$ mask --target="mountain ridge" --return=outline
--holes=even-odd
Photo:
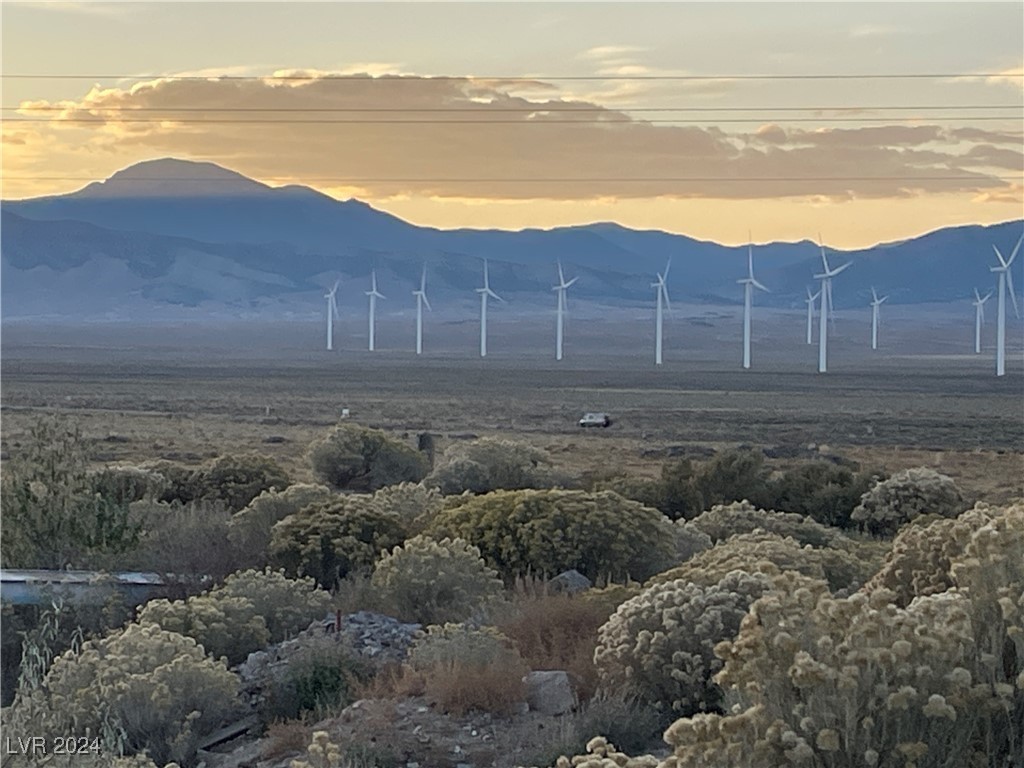
[[[155,305],[180,304],[218,309],[272,302],[295,311],[309,307],[337,277],[352,289],[375,268],[385,283],[400,283],[400,291],[415,289],[423,262],[430,264],[432,297],[461,302],[480,282],[480,258],[492,260],[491,282],[521,308],[547,306],[556,258],[581,277],[572,292],[577,298],[608,305],[637,306],[650,300],[649,282],[669,258],[674,262],[669,287],[673,300],[735,305],[742,299],[736,280],[746,272],[747,246],[729,246],[659,230],[635,230],[612,221],[519,230],[420,227],[356,199],[341,201],[303,185],[270,186],[213,163],[164,158],[132,166],[70,194],[2,202],[4,317],[26,314],[61,303],[51,298],[61,278],[74,270],[85,293],[89,284],[104,285],[104,291],[151,298]],[[897,302],[909,304],[966,299],[975,285],[983,290],[991,281],[992,244],[1009,254],[1024,223],[1019,220],[990,225],[963,225],[939,229],[914,238],[848,251],[826,250],[856,264],[836,282],[836,307],[861,306],[873,285]],[[820,266],[819,246],[809,240],[754,244],[756,274],[773,292],[757,296],[758,305],[801,309],[812,275]],[[111,299],[97,294],[79,304],[82,311],[92,311]]]

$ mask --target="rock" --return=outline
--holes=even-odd
[[[560,573],[547,582],[548,588],[555,593],[576,594],[587,590],[592,587],[592,582],[585,576],[574,569]]]
[[[527,702],[531,710],[548,715],[560,715],[570,711],[576,705],[576,699],[569,680],[568,675],[565,671],[532,671],[522,679],[526,685]]]

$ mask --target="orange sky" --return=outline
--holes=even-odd
[[[3,4],[3,198],[68,192],[140,160],[171,156],[212,161],[271,184],[303,183],[340,198],[354,196],[416,223],[441,227],[547,227],[610,219],[635,228],[657,228],[727,243],[801,239],[818,235],[834,247],[855,247],[907,237],[944,226],[1021,218],[1023,209],[1021,29],[1024,13],[1019,3],[819,4],[446,4],[200,3],[174,7],[157,3]],[[865,78],[816,79],[836,74],[1010,73],[1001,77]],[[188,74],[193,79],[93,75]],[[19,74],[89,75],[83,78],[17,78]],[[266,78],[277,71],[303,75],[299,81]],[[797,75],[756,79],[722,79],[722,75]],[[233,74],[243,79],[211,80],[209,74]],[[964,39],[986,39],[985,46],[963,46]]]

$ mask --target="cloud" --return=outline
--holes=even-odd
[[[1020,154],[985,143],[986,132],[960,136],[945,127],[926,125],[807,130],[767,124],[749,133],[731,133],[715,127],[651,123],[599,102],[567,97],[549,82],[413,76],[327,73],[307,69],[275,73],[309,79],[184,80],[167,78],[138,83],[128,88],[94,88],[75,101],[21,103],[21,113],[55,119],[51,124],[28,124],[63,145],[98,156],[181,155],[224,163],[266,182],[306,183],[375,199],[404,196],[493,200],[585,200],[665,197],[743,199],[816,196],[833,199],[880,198],[1006,188],[1006,182],[984,171],[990,168],[1018,168]]]
[[[887,37],[895,35],[901,32],[897,27],[883,25],[862,24],[852,27],[849,33],[849,38],[866,38]]]
[[[643,52],[648,49],[642,47],[625,45],[604,45],[590,48],[581,52],[577,55],[578,59],[603,61],[611,58],[620,58],[629,54]]]
[[[1003,203],[1020,204],[1024,203],[1024,185],[1020,184],[1011,184],[1002,189],[985,191],[980,193],[972,198],[972,202],[977,203]]]

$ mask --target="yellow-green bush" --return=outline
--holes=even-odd
[[[228,535],[235,547],[246,554],[247,562],[265,564],[273,527],[276,523],[310,505],[332,499],[335,495],[326,485],[296,484],[281,490],[274,489],[263,492],[242,509],[233,515],[230,521]]]
[[[223,583],[209,593],[218,598],[238,598],[247,600],[251,603],[256,614],[265,620],[271,643],[277,643],[306,629],[313,620],[322,618],[331,605],[331,595],[318,587],[312,578],[287,578],[283,572],[268,570],[248,570],[235,573],[227,577]]]
[[[748,533],[758,529],[792,538],[802,545],[809,544],[814,547],[843,546],[849,540],[837,529],[822,525],[811,519],[798,514],[778,512],[760,509],[746,500],[722,505],[715,505],[687,523],[688,527],[704,532],[716,543],[737,534]]]
[[[185,765],[192,765],[198,741],[238,713],[237,678],[220,663],[208,657],[194,640],[152,625],[133,624],[100,640],[87,641],[78,653],[68,651],[53,662],[42,685],[45,706],[65,723],[56,735],[98,733],[106,722],[122,732],[129,752],[147,751],[158,765],[173,760]]]
[[[284,574],[267,569],[263,571],[249,570],[230,575],[223,584],[202,595],[183,601],[152,600],[141,610],[139,617],[140,623],[154,623],[165,629],[195,638],[214,659],[225,656],[231,665],[244,661],[248,654],[305,629],[313,620],[323,616],[332,601],[329,594],[317,588],[313,579],[289,579]]]
[[[318,480],[334,488],[365,492],[371,492],[383,487],[407,481],[420,482],[429,470],[426,458],[411,447],[382,431],[347,423],[338,425],[322,438],[314,442],[309,449],[309,457],[314,473]]]
[[[716,584],[705,586],[682,580],[654,585],[622,604],[600,629],[594,657],[603,690],[625,691],[661,707],[663,711],[687,715],[697,712],[717,710],[721,704],[721,690],[711,680],[721,666],[713,651],[716,644],[734,637],[749,605],[767,589],[769,582],[764,576],[732,571]]]
[[[219,659],[224,657],[230,666],[245,660],[249,653],[264,647],[269,643],[270,635],[263,618],[257,615],[251,602],[247,599],[236,597],[218,597],[207,593],[184,600],[170,601],[165,599],[153,600],[146,604],[139,615],[139,622],[144,625],[154,625],[168,631],[184,635],[195,640],[212,658]]]
[[[892,536],[905,524],[922,515],[934,515],[951,518],[958,515],[970,506],[965,500],[963,494],[951,478],[926,467],[918,467],[899,472],[885,480],[877,483],[861,497],[860,502],[851,515],[851,520],[859,524],[871,534],[881,536]]]
[[[527,444],[505,439],[484,437],[457,445],[445,453],[443,461],[424,481],[425,486],[438,488],[445,495],[459,494],[467,491],[479,494],[499,490],[512,490],[550,487],[553,483],[553,477],[549,468],[550,460],[545,452]]]
[[[370,495],[352,495],[308,506],[279,522],[272,529],[269,554],[272,566],[284,569],[289,575],[313,577],[322,587],[329,588],[352,571],[370,568],[382,550],[387,550],[403,542],[408,532],[403,522],[395,515],[381,510]]]
[[[396,485],[389,485],[374,492],[373,500],[383,511],[393,514],[401,520],[411,532],[417,533],[422,531],[443,507],[444,501],[442,495],[434,488],[428,487],[423,483],[403,482]]]
[[[423,535],[415,537],[396,547],[377,562],[371,581],[386,602],[395,606],[399,617],[426,625],[466,620],[479,608],[500,594],[503,586],[495,571],[485,564],[478,549],[457,538],[437,541]]]
[[[704,585],[714,584],[733,570],[745,570],[749,572],[774,571],[794,571],[817,579],[826,579],[833,590],[848,589],[862,585],[877,568],[881,560],[881,552],[852,543],[848,545],[849,550],[826,547],[817,549],[807,545],[802,546],[794,539],[756,529],[752,532],[735,535],[696,555],[681,564],[650,578],[649,585],[682,579]]]
[[[570,757],[562,756],[555,762],[554,768],[657,768],[660,764],[657,758],[649,755],[631,757],[617,750],[615,746],[601,735],[590,740],[586,745],[586,754]]]
[[[845,768],[854,765],[928,768],[1013,765],[1024,752],[1024,569],[1024,504],[966,517],[974,528],[940,525],[931,530],[959,539],[959,555],[949,551],[949,590],[935,591],[942,584],[929,577],[920,582],[925,593],[900,606],[894,594],[880,585],[847,598],[831,597],[824,583],[792,573],[779,575],[772,591],[751,605],[737,637],[715,649],[726,665],[716,679],[738,703],[729,715],[702,715],[677,721],[666,733],[677,765],[700,766]]]
[[[600,578],[622,579],[628,576],[643,579],[675,560],[675,536],[673,524],[659,512],[607,491],[595,493],[563,490],[521,490],[517,491],[499,491],[476,497],[464,496],[450,498],[446,509],[439,514],[427,532],[436,537],[460,537],[479,548],[485,560],[507,580],[527,572],[553,574],[575,568],[592,580]]]
[[[941,593],[954,586],[951,568],[953,561],[962,556],[973,532],[1002,514],[1002,510],[979,504],[955,518],[920,517],[901,528],[894,540],[882,566],[864,587],[869,592],[883,588],[895,593],[898,604],[905,607],[916,597]]]
[[[90,480],[93,491],[118,504],[125,505],[147,498],[159,498],[167,486],[167,479],[153,469],[127,465],[117,465],[90,472]]]

